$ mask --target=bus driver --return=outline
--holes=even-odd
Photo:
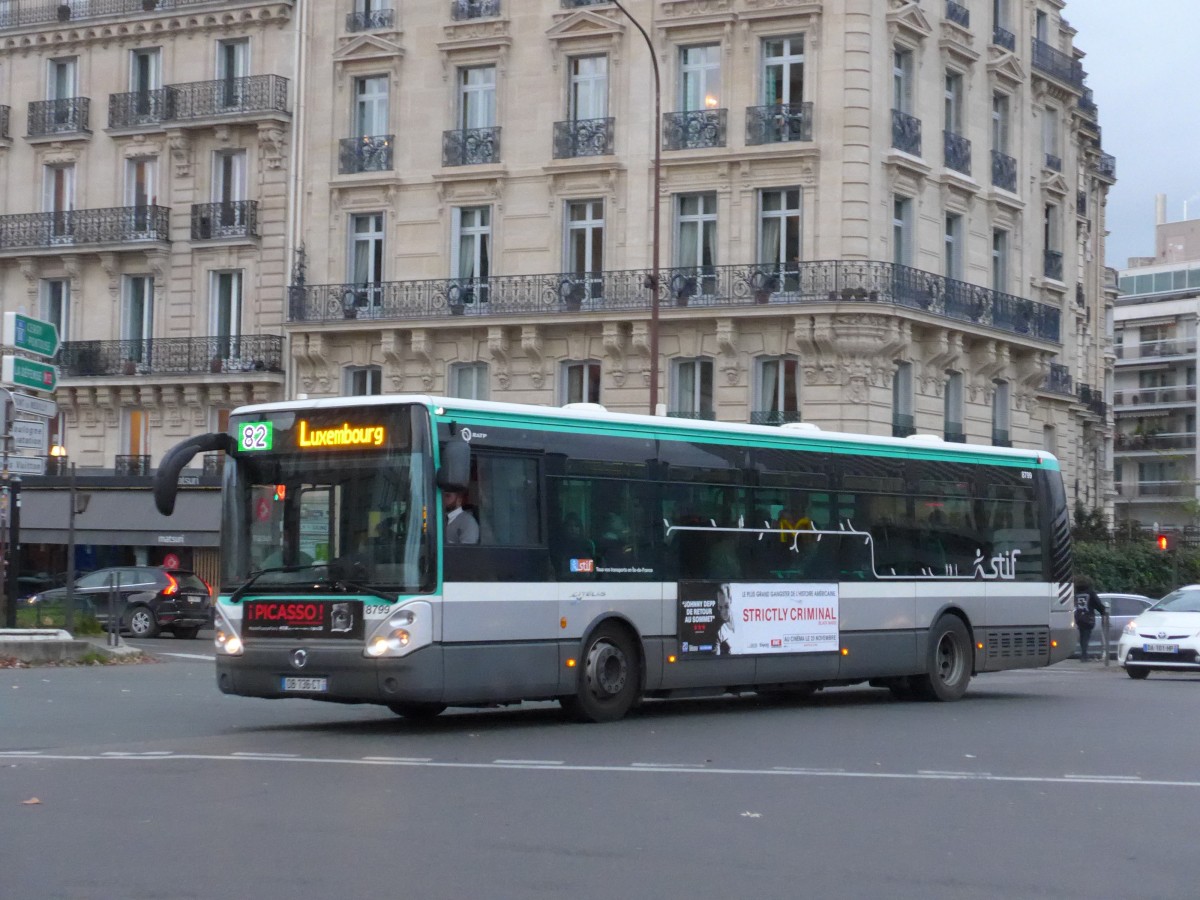
[[[478,523],[470,512],[464,509],[466,494],[461,491],[445,491],[444,496],[444,509],[446,513],[445,537],[446,543],[479,544],[480,532]]]

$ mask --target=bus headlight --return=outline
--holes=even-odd
[[[430,604],[418,601],[392,613],[372,632],[365,645],[364,655],[371,658],[401,657],[432,642],[432,608]]]
[[[217,654],[227,656],[240,656],[243,652],[244,646],[240,637],[230,620],[219,605],[215,607],[214,626],[214,643]]]

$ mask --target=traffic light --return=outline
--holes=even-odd
[[[1161,552],[1168,552],[1174,549],[1174,540],[1172,536],[1164,533],[1160,533],[1156,535],[1155,544],[1156,548]]]

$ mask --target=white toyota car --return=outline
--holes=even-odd
[[[1117,659],[1132,679],[1144,679],[1153,671],[1200,671],[1200,584],[1183,587],[1167,595],[1124,627],[1117,647]]]

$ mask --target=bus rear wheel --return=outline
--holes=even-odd
[[[939,619],[931,631],[927,664],[927,674],[911,677],[908,683],[915,696],[925,700],[946,701],[957,700],[965,694],[972,675],[971,650],[970,638],[964,623],[957,616],[947,615]]]
[[[432,719],[441,714],[447,708],[445,704],[413,702],[397,702],[388,704],[388,708],[394,713],[408,719],[421,720],[427,720]]]
[[[587,641],[578,670],[577,694],[559,699],[565,711],[581,721],[596,722],[614,721],[620,719],[634,706],[640,695],[640,663],[634,643],[625,630],[612,625],[604,625],[597,629]]]

